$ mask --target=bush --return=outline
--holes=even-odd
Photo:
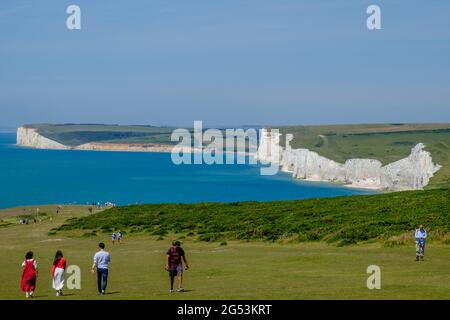
[[[93,237],[97,236],[97,235],[96,231],[91,231],[93,232],[88,232],[83,234],[82,237],[86,237],[85,238],[89,237]]]
[[[67,220],[57,231],[81,230],[99,230],[110,233],[116,227],[127,233],[143,232],[157,236],[162,240],[168,233],[184,233],[188,236],[197,235],[200,241],[242,240],[247,241],[258,240],[275,241],[285,239],[297,239],[297,241],[325,241],[339,245],[349,245],[364,241],[384,241],[386,245],[399,245],[408,238],[412,236],[411,232],[420,224],[424,224],[430,234],[431,239],[438,237],[441,241],[444,235],[450,233],[450,189],[437,189],[433,190],[390,193],[365,196],[351,196],[291,201],[220,203],[176,204],[157,204],[116,207],[81,218]],[[405,234],[403,240],[391,238]]]

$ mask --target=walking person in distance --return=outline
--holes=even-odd
[[[167,252],[165,268],[169,273],[170,279],[170,293],[174,292],[174,281],[176,276],[178,279],[178,288],[177,292],[184,292],[183,285],[183,261],[185,265],[185,270],[188,270],[189,266],[183,249],[182,250],[180,241],[176,240],[172,242],[172,246]]]

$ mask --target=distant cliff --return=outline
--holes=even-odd
[[[39,134],[36,128],[20,127],[17,130],[17,145],[35,148],[40,149],[68,149],[68,147],[53,140],[47,138]]]
[[[282,171],[291,172],[294,178],[316,181],[323,181],[343,183],[353,187],[368,188],[394,191],[423,189],[429,182],[431,177],[442,167],[433,163],[430,153],[423,150],[425,145],[420,143],[415,146],[408,157],[384,166],[380,161],[372,159],[350,159],[343,163],[336,162],[307,149],[293,149],[288,145],[283,149],[279,144],[280,136],[263,128],[257,155],[257,159],[264,162],[278,163]]]
[[[67,146],[58,142],[45,137],[39,133],[38,129],[29,127],[19,127],[17,130],[17,145],[27,147],[39,149],[68,150],[104,151],[145,152],[172,152],[175,146],[160,144],[137,144],[115,143],[92,142],[83,144],[76,146]],[[188,148],[177,147],[177,150],[185,152],[189,152]]]

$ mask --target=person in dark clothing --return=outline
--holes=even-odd
[[[172,242],[172,246],[167,252],[165,268],[169,273],[170,279],[170,293],[174,292],[173,285],[174,287],[174,281],[175,277],[178,277],[178,288],[177,292],[184,292],[183,285],[183,261],[185,265],[185,270],[188,270],[189,266],[183,248],[182,250],[180,241],[176,240]]]

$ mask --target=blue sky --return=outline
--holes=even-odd
[[[35,122],[68,122],[142,124],[190,126],[194,120],[203,120],[207,126],[400,122],[450,122],[450,1],[343,0],[339,1],[265,0],[137,0],[133,1],[41,0],[0,1],[0,128]],[[379,4],[382,12],[382,31],[369,31],[366,27],[366,9],[369,4]],[[66,7],[71,4],[80,5],[82,12],[82,31],[66,30]]]

